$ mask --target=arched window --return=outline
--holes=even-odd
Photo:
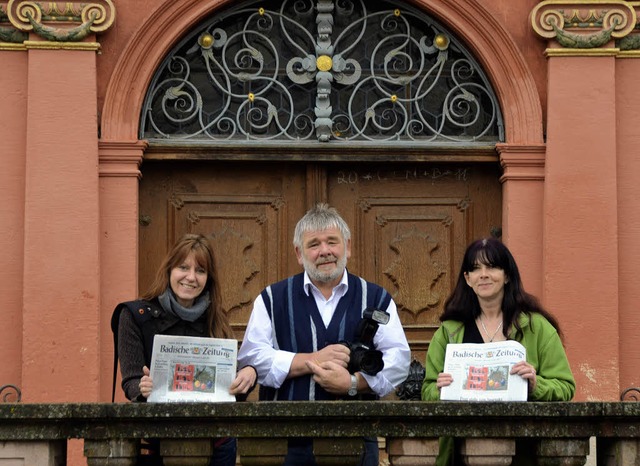
[[[398,2],[356,0],[339,1],[312,0],[269,0],[245,2],[239,7],[220,12],[188,34],[166,58],[156,73],[146,96],[141,117],[140,137],[158,145],[180,142],[200,145],[245,142],[257,145],[290,141],[340,144],[415,144],[445,147],[484,146],[504,141],[502,118],[497,99],[487,77],[467,49],[439,23],[416,9]]]

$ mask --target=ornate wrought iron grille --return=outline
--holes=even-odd
[[[503,140],[502,118],[497,100],[487,78],[471,55],[457,39],[431,18],[407,6],[399,7],[397,2],[351,0],[270,0],[245,2],[242,7],[218,14],[191,33],[169,54],[155,75],[147,94],[141,117],[140,137],[153,143],[190,142],[199,144],[246,141],[258,143],[292,141],[341,141],[415,143],[446,145],[485,145]]]

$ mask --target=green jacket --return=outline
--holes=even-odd
[[[575,391],[575,382],[561,341],[554,327],[541,314],[533,313],[530,317],[523,313],[519,319],[523,334],[520,342],[527,350],[527,362],[533,365],[537,372],[536,389],[528,396],[531,401],[568,401],[573,398]],[[449,320],[442,323],[432,339],[427,352],[425,377],[422,387],[422,400],[435,401],[440,400],[436,382],[438,374],[443,372],[447,343],[462,343],[464,334],[464,326],[462,322]],[[436,466],[444,466],[452,464],[454,452],[454,438],[444,436],[440,441],[440,450],[436,462]],[[513,465],[525,466],[534,465],[530,452],[522,456],[516,444],[516,456],[513,460]],[[515,339],[516,330],[513,328],[508,338]]]
[[[523,336],[519,342],[527,349],[527,361],[535,368],[537,376],[535,390],[529,394],[529,401],[570,401],[575,393],[575,382],[561,341],[554,327],[541,315],[534,312],[530,317],[525,314],[521,314],[519,321],[522,328]],[[457,321],[445,321],[433,336],[427,352],[425,377],[422,387],[422,400],[434,401],[439,400],[439,392],[436,385],[437,375],[443,371],[447,343],[462,343],[464,334],[464,323]],[[516,330],[512,328],[509,338],[515,339]]]

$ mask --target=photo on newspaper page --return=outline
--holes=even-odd
[[[229,388],[236,375],[237,351],[237,339],[225,339],[163,335],[155,335],[154,340],[150,372],[153,383],[153,390],[147,402],[235,402],[235,396],[229,394]]]
[[[443,372],[451,374],[453,378],[452,384],[441,389],[440,400],[468,401],[527,401],[528,382],[518,375],[510,375],[511,368],[517,363],[526,359],[526,349],[519,343],[515,341],[502,341],[482,344],[448,344],[446,348],[445,363]]]

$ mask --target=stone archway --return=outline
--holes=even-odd
[[[469,47],[483,66],[496,90],[504,115],[507,144],[542,144],[542,115],[539,97],[533,78],[523,57],[502,25],[488,12],[476,2],[469,0],[456,0],[449,2],[430,2],[419,0],[414,3],[452,29]],[[153,74],[178,37],[219,8],[233,3],[233,0],[205,2],[190,0],[166,1],[166,7],[157,9],[154,13],[132,38],[115,68],[107,90],[101,124],[103,141],[137,141],[138,121],[145,93]]]

